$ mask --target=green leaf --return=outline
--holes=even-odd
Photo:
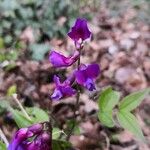
[[[102,112],[104,112],[107,111],[105,112],[111,111],[118,102],[120,97],[120,96],[119,92],[115,91],[114,92],[110,86],[109,88],[108,88],[103,91],[102,92],[100,96],[98,101],[99,107]]]
[[[52,138],[54,139],[58,139],[60,137],[61,131],[59,128],[53,128],[52,133]]]
[[[47,44],[32,44],[32,46],[31,44],[29,48],[32,53],[32,59],[34,59],[38,61],[43,60],[46,53],[50,50],[50,46]]]
[[[21,111],[16,110],[12,108],[10,108],[10,110],[12,113],[15,121],[19,128],[23,128],[31,125],[32,123],[33,125],[33,122],[29,120],[25,117]]]
[[[29,107],[31,108],[26,108],[27,112],[32,119],[33,123],[38,123],[42,122],[49,121],[49,118],[47,113],[43,110],[37,107]]]
[[[7,96],[11,96],[16,93],[17,90],[17,86],[15,85],[13,85],[9,87],[7,91]]]
[[[137,92],[135,92],[129,95],[124,98],[123,99],[120,103],[119,108],[121,110],[130,111],[136,108],[148,94],[150,92],[150,88],[148,88]]]
[[[68,141],[58,140],[52,140],[52,149],[55,150],[70,150],[68,149],[72,148],[71,142],[70,144]]]
[[[118,120],[121,126],[126,129],[133,133],[134,135],[143,141],[145,141],[145,139],[141,129],[139,125],[137,120],[134,115],[129,112],[121,111],[119,111],[117,115]]]
[[[6,150],[6,146],[1,140],[0,143],[0,150]]]
[[[114,126],[114,122],[113,118],[112,111],[107,112],[103,112],[99,111],[98,113],[98,117],[100,121],[101,123],[102,121],[102,124],[108,127],[113,127]]]

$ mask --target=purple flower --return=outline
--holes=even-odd
[[[66,67],[70,66],[77,61],[77,60],[80,56],[80,53],[77,51],[75,51],[73,55],[68,57],[66,57],[63,55],[62,55],[59,53],[55,51],[51,51],[49,57],[49,61],[52,63],[54,67]]]
[[[74,79],[74,77],[71,77],[66,80],[62,83],[60,81],[59,76],[58,78],[55,74],[54,79],[54,81],[56,85],[56,89],[55,89],[53,94],[51,95],[51,99],[54,100],[58,100],[63,97],[70,96],[74,95],[76,92],[76,90],[71,87],[71,85]]]
[[[50,148],[51,143],[50,145],[49,140],[50,142],[49,138],[50,140],[50,135],[45,131],[43,132],[39,135],[37,137],[34,141],[30,142],[26,145],[26,149],[24,150],[28,149],[26,150],[52,150],[52,148]]]
[[[91,34],[91,33],[88,28],[87,24],[87,20],[85,19],[78,18],[75,23],[75,24],[71,29],[71,30],[68,34],[69,37],[74,41],[75,41],[75,43],[79,41],[81,39],[83,41],[89,38],[90,38]]]
[[[8,150],[20,150],[18,149],[22,150],[23,148],[21,147],[23,147],[22,143],[25,139],[26,141],[26,139],[28,135],[27,136],[28,128],[23,128],[18,131],[16,133],[13,139],[8,148]]]
[[[43,125],[44,124],[36,124],[27,128],[22,128],[17,131],[13,138],[8,147],[8,150],[44,150],[42,149],[47,150],[52,150],[50,140],[51,140],[51,136],[45,131],[44,132]]]
[[[92,64],[87,66],[85,65],[80,65],[80,66],[79,70],[75,71],[75,74],[76,82],[81,85],[87,88],[88,90],[93,91],[95,89],[95,85],[93,81],[93,79],[94,79],[99,75],[100,71],[100,69],[98,65],[96,64]]]

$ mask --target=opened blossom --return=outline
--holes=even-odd
[[[74,26],[73,26],[68,34],[68,35],[75,43],[76,48],[80,50],[81,48],[82,50],[83,45],[82,45],[85,40],[90,38],[91,37],[91,33],[89,29],[88,30],[87,21],[88,20],[84,19],[78,18],[75,23]]]
[[[87,20],[85,19],[78,18],[75,23],[75,24],[71,29],[71,30],[68,34],[69,37],[76,42],[77,41],[79,41],[81,39],[83,41],[89,38],[90,38],[91,34],[90,30],[88,28],[87,24]]]
[[[76,92],[76,90],[71,87],[71,85],[74,79],[74,77],[72,76],[67,79],[63,82],[61,84],[60,79],[60,78],[55,75],[54,78],[54,80],[56,87],[53,94],[51,95],[51,99],[54,100],[59,100],[60,98],[74,95]]]
[[[44,150],[42,149],[47,150],[52,150],[51,145],[51,137],[48,132],[43,129],[43,124],[37,124],[33,125],[27,128],[22,128],[17,131],[14,136],[11,142],[8,147],[8,150]]]
[[[49,57],[49,61],[52,63],[54,67],[66,67],[70,66],[78,60],[80,56],[80,53],[77,51],[75,51],[73,55],[68,57],[66,57],[63,55],[55,51],[51,51]]]
[[[96,89],[95,87],[94,80],[99,74],[100,73],[100,69],[98,65],[96,64],[92,64],[87,66],[82,64],[81,66],[80,64],[79,71],[78,69],[75,73],[76,82],[81,85],[88,89],[90,91],[92,91]]]

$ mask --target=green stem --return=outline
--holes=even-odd
[[[76,113],[79,108],[79,104],[80,94],[80,89],[78,84],[77,86],[77,92],[76,101],[73,113],[74,113],[74,120],[76,120],[78,114]],[[76,123],[77,122],[73,121],[73,124],[66,138],[66,140],[69,140],[71,135],[72,135],[73,132],[75,127]],[[79,71],[80,63],[80,56],[77,63],[77,68]]]
[[[27,119],[31,121],[31,119],[27,112],[26,111],[23,107],[19,100],[18,101],[17,94],[13,94],[12,96],[15,101],[18,105],[23,113]]]

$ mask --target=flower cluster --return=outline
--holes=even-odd
[[[54,80],[56,87],[53,94],[51,95],[51,99],[54,100],[58,100],[62,98],[67,96],[71,96],[75,94],[76,92],[76,90],[72,88],[73,83],[75,82],[80,85],[91,91],[95,90],[95,85],[93,80],[99,75],[100,71],[100,69],[98,65],[96,64],[84,65],[86,64],[78,64],[78,69],[73,71],[72,75],[69,76],[65,81],[61,82],[59,76],[58,78],[55,74],[54,79]],[[51,51],[49,56],[49,60],[53,65],[53,66],[58,68],[61,67],[68,67],[75,63],[76,61],[80,60],[80,57],[81,51],[84,45],[84,42],[91,37],[91,33],[89,29],[88,30],[87,21],[84,19],[78,18],[75,23],[75,24],[71,29],[71,30],[68,34],[69,37],[74,41],[76,49],[72,55],[68,57],[65,56],[53,50]]]
[[[46,131],[44,129],[44,124],[36,124],[34,125],[33,125],[27,128],[22,128],[16,132],[10,144],[9,145],[8,150],[52,150],[51,147],[51,142],[50,144],[51,138],[50,134]]]

